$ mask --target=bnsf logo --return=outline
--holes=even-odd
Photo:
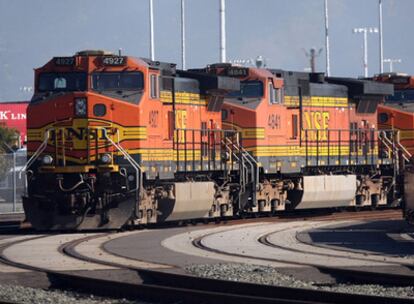
[[[51,130],[50,135],[49,144],[53,145],[57,142],[62,144],[64,142],[66,146],[70,146],[79,149],[85,149],[87,144],[88,138],[91,145],[98,143],[101,145],[105,143],[107,139],[105,135],[105,130],[108,137],[112,137],[115,133],[113,129],[109,128],[104,130],[105,129],[97,129],[89,128],[91,129],[80,127],[81,128],[69,127],[64,128]]]

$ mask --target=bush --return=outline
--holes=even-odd
[[[0,180],[4,179],[9,171],[10,171],[13,165],[11,159],[12,155],[11,154],[19,148],[19,134],[17,130],[5,127],[6,126],[0,126]]]

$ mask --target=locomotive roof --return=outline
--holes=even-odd
[[[277,77],[283,78],[284,82],[285,92],[286,95],[295,96],[299,96],[299,87],[301,91],[300,93],[305,96],[322,96],[343,97],[347,97],[347,87],[341,84],[328,83],[325,79],[324,73],[315,73],[303,72],[289,71],[278,69],[269,69],[270,72]]]
[[[364,95],[375,96],[385,96],[392,95],[394,92],[393,85],[384,83],[381,83],[369,80],[361,79],[348,78],[334,77],[327,77],[326,79],[328,83],[342,84],[348,86],[348,93],[350,98],[359,98]]]
[[[268,69],[276,76],[284,79],[286,89],[289,91],[289,87],[301,87],[302,92],[305,96],[308,91],[310,95],[331,96],[346,96],[350,98],[358,98],[363,95],[380,96],[393,95],[393,86],[388,84],[375,82],[370,80],[341,77],[325,77],[324,73],[313,73],[305,72],[287,71],[279,69]]]
[[[414,77],[406,74],[400,73],[381,73],[383,74],[378,74],[373,77],[372,79],[378,82],[389,83],[393,84],[396,90],[401,90],[414,89]]]
[[[407,102],[395,103],[397,102],[393,103],[386,102],[384,105],[384,106],[393,108],[403,112],[407,112],[414,113],[414,103]]]

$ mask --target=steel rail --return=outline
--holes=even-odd
[[[250,283],[197,277],[193,276],[162,271],[151,270],[128,266],[117,263],[104,261],[82,255],[76,251],[76,246],[93,238],[94,236],[83,239],[76,240],[61,246],[62,252],[74,258],[88,262],[95,263],[135,271],[149,286],[161,286],[161,288],[176,288],[188,291],[204,297],[196,299],[198,303],[202,299],[209,303],[216,299],[220,302],[232,303],[233,298],[238,303],[251,303],[243,301],[252,299],[258,303],[339,303],[368,304],[373,303],[377,304],[388,303],[414,303],[414,300],[402,298],[381,297],[356,294],[351,294],[327,291],[266,285]],[[217,294],[220,298],[214,298]]]
[[[267,295],[256,295],[254,290],[242,293],[233,293],[238,290],[231,287],[237,282],[229,282],[230,285],[221,286],[220,290],[215,290],[204,283],[199,286],[202,288],[197,288],[197,277],[184,276],[185,281],[176,279],[180,276],[164,274],[156,271],[145,271],[140,275],[145,275],[144,283],[130,283],[119,281],[90,277],[84,274],[77,274],[51,270],[12,261],[3,254],[4,250],[10,246],[27,241],[27,240],[13,241],[0,247],[0,262],[11,266],[29,270],[46,274],[51,284],[51,287],[63,289],[73,289],[82,292],[92,293],[101,296],[105,296],[117,298],[139,299],[153,301],[163,301],[163,303],[173,302],[188,303],[224,303],[236,304],[243,303],[250,304],[265,303],[274,304],[272,303],[286,304],[290,303],[297,304],[324,304],[332,302],[304,300],[297,300],[281,297],[277,294],[271,293]],[[36,237],[29,239],[31,240],[48,236],[49,235]],[[92,237],[87,237],[80,240],[90,239]]]
[[[335,267],[325,266],[319,266],[307,263],[300,263],[301,265],[310,266],[316,268],[322,272],[344,279],[359,283],[387,285],[404,286],[414,286],[414,271],[413,275],[403,274],[397,274],[382,272],[369,271],[352,268]],[[307,253],[316,254],[314,253],[296,249],[288,249],[272,243],[268,240],[269,236],[274,233],[268,233],[260,238],[259,242],[267,246],[277,248],[284,248],[282,249],[303,253]],[[411,268],[413,265],[408,264],[393,262],[381,261],[381,263],[393,265],[397,264],[404,267]],[[320,254],[324,256],[333,257],[344,258],[344,256],[331,254]],[[367,258],[363,260],[378,262],[377,260]],[[357,258],[346,257],[349,259],[357,260]],[[293,262],[291,263],[300,264]]]
[[[227,252],[205,246],[201,242],[203,238],[210,235],[205,235],[195,239],[192,242],[194,246],[200,249],[219,254],[236,257],[254,259],[259,259],[264,261],[284,263],[294,266],[305,266],[314,268],[319,270],[320,272],[325,273],[342,280],[365,284],[373,284],[401,286],[414,286],[414,272],[413,270],[413,275],[405,274],[398,274],[382,272],[368,271],[353,268],[333,267],[329,266],[317,265],[311,263],[301,262],[287,261],[283,259],[258,257],[251,255],[232,253]],[[273,232],[261,236],[258,240],[258,242],[270,247],[280,248],[287,250],[298,252],[298,251],[306,253],[306,252],[295,249],[288,249],[272,243],[268,240],[269,235],[273,234]],[[383,261],[382,263],[393,265],[398,264],[404,267],[414,270],[414,269],[413,265],[400,263]],[[333,254],[320,254],[333,257]],[[344,257],[339,255],[336,257]],[[414,303],[414,298],[411,302]],[[348,257],[347,257],[349,259],[353,259]]]
[[[44,269],[10,261],[2,252],[9,246],[29,240],[17,241],[0,247],[0,261],[11,266],[46,273],[53,285],[62,288],[73,288],[85,292],[106,296],[129,298],[133,299],[138,298],[146,300],[179,301],[183,303],[209,303],[213,302],[240,303],[296,303],[300,304],[323,303],[374,303],[378,304],[387,303],[414,303],[411,299],[381,297],[340,293],[315,290],[263,285],[211,279],[145,269],[127,266],[118,263],[106,262],[97,259],[84,256],[75,251],[75,247],[79,244],[98,236],[89,236],[62,245],[59,250],[67,255],[77,259],[137,272],[143,283],[128,283],[110,280],[93,278],[82,275]]]

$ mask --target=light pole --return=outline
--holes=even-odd
[[[149,11],[150,29],[150,56],[151,60],[155,60],[154,47],[154,32],[153,7],[153,0],[149,0]]]
[[[185,0],[181,0],[181,43],[182,59],[182,70],[184,70],[186,69],[185,52]]]
[[[378,33],[378,28],[374,27],[364,27],[360,28],[354,28],[353,31],[354,34],[361,33],[363,34],[363,51],[364,55],[363,59],[364,73],[364,77],[368,77],[368,43],[367,39],[368,33]]]
[[[383,66],[384,60],[383,55],[384,57],[383,48],[383,19],[382,4],[382,0],[379,0],[379,39],[380,59],[380,73],[383,73]]]
[[[226,60],[226,34],[225,15],[225,0],[219,0],[220,2],[220,11],[219,9],[220,17],[220,62],[225,64]]]
[[[324,4],[325,12],[325,40],[326,58],[326,74],[329,78],[330,74],[330,55],[329,36],[328,29],[329,25],[328,20],[328,0],[325,0]]]
[[[392,73],[393,71],[394,62],[395,63],[400,63],[403,61],[400,59],[392,59],[388,58],[383,60],[384,63],[389,63],[389,72]]]

